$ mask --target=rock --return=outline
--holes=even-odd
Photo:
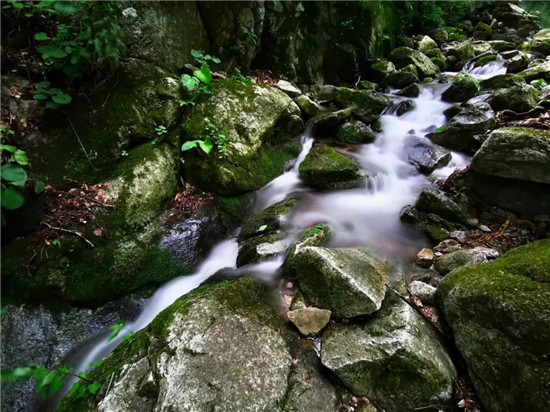
[[[448,33],[443,29],[437,28],[429,31],[428,32],[428,36],[429,36],[439,45],[443,44],[443,43],[447,42],[448,38]]]
[[[478,224],[477,219],[473,218],[467,209],[460,205],[450,198],[441,190],[433,188],[424,188],[421,192],[416,202],[415,207],[419,210],[436,214],[451,221],[460,223],[469,226],[474,227]]]
[[[433,306],[435,305],[437,289],[434,287],[426,283],[418,281],[414,281],[409,284],[409,289],[412,295],[417,297],[421,300],[423,304]]]
[[[499,129],[492,132],[473,158],[471,167],[473,171],[489,175],[513,179],[518,179],[550,184],[550,132],[542,130],[527,128],[512,127]]]
[[[313,87],[316,93],[316,100],[321,101],[328,101],[333,100],[336,98],[336,94],[339,88],[335,86],[328,84],[324,84],[326,85],[317,85]]]
[[[412,73],[405,71],[397,71],[387,75],[381,83],[383,87],[389,86],[388,87],[401,89],[415,83],[419,81],[418,77]]]
[[[293,98],[301,95],[302,94],[300,90],[289,82],[285,80],[279,80],[276,86],[277,88],[281,90],[290,97]]]
[[[298,202],[298,198],[290,198],[272,205],[248,218],[243,224],[240,232],[238,236],[238,241],[241,242],[252,237],[261,236],[266,234],[275,232],[283,228],[288,221],[293,208]]]
[[[346,122],[337,129],[336,136],[337,141],[345,143],[371,143],[375,140],[376,136],[370,127],[358,120]]]
[[[505,51],[512,50],[515,48],[515,44],[510,42],[508,42],[501,40],[493,40],[488,42],[492,49],[497,52],[501,52]]]
[[[488,42],[475,42],[474,45],[474,56],[478,56],[482,55],[486,53],[494,53],[495,51]]]
[[[518,55],[522,53],[518,50],[508,50],[510,51],[505,51],[500,53],[500,56],[502,56],[502,58],[506,60]]]
[[[507,69],[507,73],[516,73],[522,71],[528,67],[530,61],[529,56],[525,53],[520,53],[506,60],[505,60],[504,64]]]
[[[397,116],[401,116],[415,108],[415,102],[410,99],[400,101],[397,105],[395,112]]]
[[[307,336],[312,336],[318,334],[328,323],[330,319],[331,313],[329,310],[320,309],[312,307],[305,308],[289,311],[287,315],[289,320],[296,326],[302,335]]]
[[[480,67],[484,66],[489,63],[493,61],[497,60],[497,55],[489,53],[483,56],[476,60],[475,67]]]
[[[376,84],[366,80],[360,80],[358,86],[361,89],[371,91],[376,91],[377,86]]]
[[[326,224],[317,224],[306,229],[298,241],[292,245],[282,266],[284,276],[287,278],[293,279],[297,277],[295,267],[295,255],[302,247],[309,246],[324,246],[328,241],[332,235],[332,230],[330,226]]]
[[[420,89],[418,85],[416,84],[412,84],[408,86],[407,86],[397,93],[397,95],[405,97],[418,97],[420,93]]]
[[[417,265],[423,268],[428,268],[432,265],[434,258],[434,253],[432,249],[424,248],[419,251],[416,257],[416,261],[415,261]]]
[[[492,91],[488,100],[487,101],[493,110],[498,111],[507,109],[519,113],[527,112],[535,107],[538,101],[538,95],[537,91],[534,87],[525,84],[525,85],[499,89]]]
[[[445,60],[439,57],[432,57],[430,60],[442,71],[446,71],[447,67]]]
[[[500,74],[502,75],[497,75],[479,82],[479,85],[482,91],[493,91],[499,89],[514,87],[521,87],[525,85],[525,80],[521,76],[513,74]]]
[[[401,68],[412,63],[417,68],[420,78],[432,77],[439,73],[439,68],[425,55],[421,52],[407,47],[400,47],[393,50],[388,59],[395,64],[397,68]]]
[[[531,50],[539,54],[547,56],[550,55],[550,29],[547,28],[540,31],[534,35],[531,45]]]
[[[534,62],[530,64],[528,68],[518,73],[517,75],[523,77],[527,83],[529,83],[534,80],[541,79],[545,80],[548,84],[550,81],[550,59],[546,59],[545,61],[539,62]]]
[[[438,44],[432,38],[428,36],[424,36],[418,44],[417,47],[419,51],[425,54],[428,50],[434,49],[438,49]]]
[[[415,65],[411,64],[410,64],[401,68],[401,72],[407,72],[412,74],[418,78],[419,78],[419,74],[417,69]]]
[[[272,298],[268,288],[260,283],[245,277],[232,282],[227,282],[213,286],[204,286],[179,299],[164,311],[147,327],[119,345],[90,376],[106,388],[112,380],[111,390],[97,397],[89,396],[82,398],[66,397],[59,406],[60,411],[90,410],[113,411],[125,410],[130,404],[132,410],[140,410],[154,403],[159,410],[204,410],[209,408],[239,411],[249,408],[261,410],[276,410],[287,392],[288,379],[291,373],[292,358],[287,342],[288,337],[282,321],[270,305],[265,302]],[[151,372],[158,387],[158,397],[150,400],[138,394],[140,384]]]
[[[447,321],[453,330],[456,344],[466,363],[470,377],[482,404],[488,411],[519,410],[547,410],[550,406],[550,396],[547,390],[550,379],[550,355],[547,343],[550,339],[550,241],[546,239],[529,244],[510,251],[492,262],[455,270],[444,278],[438,289],[437,299]]]
[[[473,37],[478,40],[485,40],[490,39],[490,38],[492,34],[492,28],[486,23],[479,21],[474,30]]]
[[[442,275],[444,275],[459,267],[476,264],[485,263],[492,259],[498,258],[499,254],[496,250],[482,247],[477,247],[472,249],[464,249],[451,252],[443,255],[435,260],[434,265],[435,270]]]
[[[337,126],[342,124],[351,117],[353,111],[349,108],[344,109],[332,112],[321,112],[310,119],[311,124],[318,130],[323,131],[330,131]]]
[[[411,137],[406,139],[404,146],[404,152],[406,155],[409,163],[416,167],[420,172],[428,174],[432,172],[436,169],[444,166],[450,161],[452,157],[450,152],[442,147],[434,144],[423,138]]]
[[[461,42],[457,42],[447,43],[441,47],[444,55],[456,57],[459,64],[464,63],[475,56],[474,47],[472,41],[465,41]]]
[[[365,123],[369,123],[379,118],[382,114],[391,104],[390,99],[382,93],[357,90],[346,88],[340,88],[337,93],[336,100],[342,105],[351,109],[353,114],[359,119]]]
[[[456,240],[462,244],[464,244],[467,242],[468,236],[468,232],[466,231],[455,231],[450,234],[450,236],[451,238]]]
[[[347,43],[330,42],[326,46],[323,71],[326,82],[336,84],[354,84],[359,76],[358,71],[358,49],[354,45]]]
[[[299,95],[295,100],[296,103],[302,111],[307,117],[312,117],[317,115],[320,111],[319,106],[312,100],[308,97],[304,95]]]
[[[445,239],[433,248],[435,252],[441,254],[445,253],[446,254],[460,250],[461,250],[461,248],[460,243],[453,239]]]
[[[385,285],[389,280],[389,272],[387,264],[378,258],[372,255],[372,252],[364,248],[346,248],[334,249],[322,247],[307,246],[301,248],[294,256],[294,264],[301,290],[308,301],[317,307],[331,310],[333,315],[339,318],[346,318],[369,314],[379,309],[385,294]]]
[[[489,105],[485,103],[481,103],[474,105],[467,105],[445,125],[428,134],[427,137],[435,143],[452,150],[469,151],[471,152],[478,148],[480,144],[474,137],[475,134],[484,133],[496,126],[495,114]]]
[[[381,82],[387,75],[395,72],[396,70],[395,66],[392,62],[384,60],[380,60],[375,62],[371,65],[370,72],[369,71],[370,77],[375,82]]]
[[[288,250],[292,243],[292,241],[288,236],[288,234],[282,231],[278,231],[254,237],[240,242],[240,247],[236,262],[237,267],[241,267],[248,264],[257,263],[283,255]]]
[[[368,397],[378,410],[395,411],[409,411],[431,404],[443,405],[449,402],[456,373],[452,361],[430,325],[415,310],[395,296],[391,294],[384,302],[381,310],[370,320],[363,324],[333,324],[324,332],[321,358],[324,365],[336,374],[341,381],[356,395]]]
[[[464,102],[475,96],[479,90],[480,86],[478,81],[474,77],[467,75],[463,75],[465,76],[460,76],[452,83],[450,87],[445,90],[442,95],[442,100],[448,102]]]
[[[351,159],[337,152],[333,149],[325,145],[315,145],[298,168],[300,176],[307,185],[319,190],[325,190],[346,189],[358,187],[361,183],[361,175],[358,165]]]
[[[438,58],[443,60],[444,61],[445,61],[445,57],[439,48],[435,48],[428,50],[425,52],[426,56],[432,59],[434,58]]]
[[[459,113],[463,109],[458,105],[453,105],[443,111],[443,113],[445,116],[447,120],[450,120],[451,119]]]
[[[195,105],[192,116],[183,124],[183,141],[190,141],[198,139],[203,140],[206,126],[210,123],[215,124],[215,130],[219,133],[223,132],[228,140],[225,152],[219,153],[216,148],[208,157],[198,149],[187,150],[183,155],[185,180],[208,191],[225,195],[240,194],[254,190],[264,185],[282,172],[286,162],[298,154],[299,146],[290,140],[301,132],[302,126],[299,107],[282,92],[274,88],[227,79],[214,84],[212,94]]]

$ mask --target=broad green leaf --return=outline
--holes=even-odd
[[[200,141],[198,140],[194,140],[192,141],[188,141],[183,144],[181,148],[181,151],[186,151],[194,148],[198,145]]]
[[[8,379],[27,379],[31,378],[34,374],[34,368],[31,366],[23,366],[25,367],[14,368],[16,369],[2,370],[1,373],[1,380]]]
[[[42,55],[43,59],[51,59],[49,58],[59,59],[63,58],[67,56],[67,55],[68,54],[58,47],[54,45],[46,45],[42,46],[37,49]]]
[[[109,329],[113,331],[110,336],[109,335],[108,342],[109,342],[118,336],[118,335],[125,324],[122,320],[118,320],[116,324],[110,326]],[[84,373],[80,371],[79,375],[80,377],[80,373]]]
[[[62,386],[63,380],[62,376],[57,376],[50,386],[50,391],[49,395],[50,397],[56,394]]]
[[[47,35],[47,34],[43,32],[39,32],[34,35],[34,39],[40,41],[44,41],[52,39]]]
[[[267,229],[267,225],[262,225],[258,228],[258,232],[261,232],[266,230]]]
[[[95,395],[101,386],[99,382],[95,382],[93,383],[88,385],[87,388],[88,392],[89,392],[93,395]]]
[[[39,180],[35,180],[34,190],[37,195],[45,190],[45,184],[43,181]]]
[[[25,170],[21,166],[13,164],[7,164],[1,167],[1,178],[7,181],[16,186],[24,186],[27,179],[27,174]]]
[[[197,59],[199,59],[203,58],[203,52],[199,50],[196,50],[192,49],[191,51],[191,55]]]
[[[217,64],[221,63],[221,60],[220,59],[216,57],[212,57],[212,61]]]
[[[57,109],[61,106],[60,105],[54,102],[50,102],[52,101],[46,103],[46,107],[52,109]]]
[[[30,165],[29,159],[28,158],[23,150],[17,149],[14,154],[13,156],[13,160],[19,164],[19,165],[24,166]]]
[[[72,100],[71,96],[65,93],[61,92],[52,96],[52,100],[56,103],[63,105],[69,104]]]
[[[42,100],[47,99],[48,96],[44,94],[40,93],[36,94],[34,94],[33,97],[35,100]]]
[[[14,210],[20,208],[24,203],[24,198],[16,189],[12,187],[2,188],[1,187],[0,192],[1,204],[4,209],[9,210]]]
[[[210,69],[207,63],[204,62],[201,67],[201,69],[193,72],[194,76],[195,76],[202,82],[208,85],[212,84],[211,83],[212,77]]]
[[[15,146],[9,145],[0,144],[0,150],[5,150],[11,153],[13,153],[18,149]]]
[[[56,1],[54,4],[54,9],[60,13],[67,14],[74,14],[77,10],[77,8],[69,1]]]
[[[197,87],[200,82],[196,77],[193,77],[186,74],[182,75],[181,80],[183,85],[188,91],[192,91],[193,90]]]
[[[48,81],[43,81],[39,83],[38,82],[37,87],[36,85],[38,91],[42,91],[42,89],[47,88],[51,86],[51,83]]]
[[[58,371],[54,369],[55,370],[50,371],[38,384],[38,388],[39,390],[44,387],[50,384],[54,381],[58,374]]]
[[[211,139],[207,137],[204,141],[199,141],[199,147],[207,154],[209,154],[212,150],[214,145]]]

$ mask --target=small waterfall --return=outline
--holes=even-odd
[[[464,70],[476,78],[481,80],[486,79],[500,74],[504,74],[507,72],[507,68],[504,65],[504,60],[499,56],[497,60],[488,63],[480,67],[475,67],[475,61],[469,61],[465,66]]]

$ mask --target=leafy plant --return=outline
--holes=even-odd
[[[24,151],[19,149],[13,145],[4,144],[3,141],[6,136],[14,135],[13,129],[8,130],[6,125],[1,125],[0,151],[2,155],[2,160],[3,164],[0,169],[1,181],[1,191],[0,196],[2,208],[6,210],[14,210],[20,208],[25,202],[23,195],[19,192],[18,188],[25,186],[28,176],[24,167],[31,165]]]
[[[204,129],[205,137],[201,140],[196,140],[188,141],[183,144],[181,148],[182,151],[190,150],[197,147],[201,150],[208,155],[213,149],[215,145],[220,159],[224,157],[227,150],[227,144],[229,140],[225,134],[219,131],[215,124],[211,123],[207,123]]]
[[[46,103],[46,107],[53,109],[56,109],[64,105],[70,104],[72,100],[71,96],[65,93],[61,90],[57,88],[50,88],[51,83],[47,81],[44,81],[37,84],[36,89],[33,93],[33,98],[36,100],[44,100],[50,98],[51,100]]]
[[[127,330],[129,333],[122,338],[123,340],[127,340],[135,334],[135,332],[128,330],[125,326],[125,322],[121,320],[119,320],[113,325],[109,326],[108,330],[109,329],[113,331],[108,338],[108,342],[109,342],[116,338],[122,330]]]
[[[255,83],[253,79],[249,76],[244,77],[239,67],[235,67],[235,70],[236,74],[232,76],[231,77],[232,80],[240,81],[244,83],[250,84],[254,84]]]
[[[220,60],[209,55],[204,56],[201,51],[192,50],[191,54],[194,56],[197,61],[201,63],[201,69],[193,71],[193,76],[186,74],[182,75],[181,80],[183,85],[190,94],[189,100],[180,100],[180,106],[189,105],[194,105],[195,100],[201,95],[210,93],[212,88],[212,74],[207,61],[213,61],[219,63]]]
[[[548,86],[544,79],[537,79],[530,82],[531,85],[540,90],[541,90]]]
[[[160,125],[155,128],[156,133],[158,136],[162,136],[162,135],[167,133],[167,128],[165,126],[161,125]]]

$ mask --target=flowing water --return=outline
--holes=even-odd
[[[421,189],[432,184],[433,179],[444,179],[457,168],[462,168],[470,162],[468,157],[453,152],[453,159],[447,166],[436,171],[430,179],[420,174],[408,163],[404,148],[405,139],[415,136],[421,139],[429,132],[445,123],[443,111],[450,105],[441,101],[440,95],[448,85],[430,84],[421,86],[421,94],[414,100],[416,108],[399,117],[390,110],[380,118],[383,129],[373,144],[358,145],[347,150],[347,154],[356,160],[367,177],[367,184],[364,188],[323,193],[314,192],[303,185],[297,169],[314,143],[314,130],[309,126],[302,137],[302,151],[290,169],[257,192],[254,208],[256,212],[291,196],[299,196],[302,200],[296,207],[286,225],[293,237],[300,236],[302,230],[313,224],[328,223],[333,227],[334,233],[329,246],[370,246],[385,256],[391,265],[394,278],[410,265],[417,251],[426,244],[426,240],[420,231],[406,227],[399,221],[399,213],[403,206],[414,203]],[[177,278],[160,287],[152,297],[143,311],[136,319],[126,324],[128,330],[137,331],[147,326],[158,313],[170,305],[179,297],[198,287],[220,269],[232,268],[235,275],[246,273],[265,281],[271,281],[280,278],[280,267],[285,257],[281,256],[268,261],[236,269],[238,243],[232,238],[216,244],[194,274]],[[88,364],[104,357],[120,343],[124,331],[111,342],[107,342],[110,331],[105,331],[74,352],[68,359],[75,371],[85,370]],[[399,103],[403,98],[390,94],[394,103]]]

